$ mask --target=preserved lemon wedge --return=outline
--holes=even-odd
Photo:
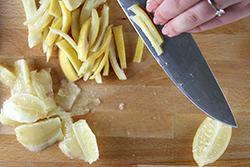
[[[90,163],[90,164],[97,160],[99,157],[99,152],[96,138],[94,134],[88,125],[86,121],[86,120],[82,120],[84,119],[78,121],[73,124],[73,130],[77,140],[86,158],[85,162],[86,161]]]
[[[230,141],[232,132],[232,127],[224,124],[220,122],[207,117],[202,123],[198,129],[194,138],[193,143],[193,156],[195,160],[199,166],[200,167],[204,166],[204,165],[212,163],[219,159],[226,149]]]
[[[16,76],[10,71],[6,68],[1,65],[0,66],[0,81],[4,84],[10,87],[11,87],[13,86],[16,79]]]
[[[17,126],[21,125],[23,123],[20,123],[16,121],[14,121],[8,118],[2,113],[0,115],[1,123],[4,125],[8,125],[16,127]]]
[[[36,122],[37,120],[45,118],[48,112],[45,108],[46,108],[45,104],[37,97],[30,94],[20,93],[13,95],[3,103],[3,107],[2,112],[4,115],[6,117],[12,120],[22,123],[29,123]]]
[[[20,125],[13,130],[15,131],[18,140],[22,145],[31,151],[40,151],[53,144],[57,141],[62,139],[63,138],[63,134],[61,128],[61,122],[59,118],[55,118],[47,120],[46,120],[31,124]]]
[[[32,82],[38,97],[39,97],[39,99],[43,101],[46,107],[46,110],[51,111],[52,109],[57,107],[55,102],[54,101],[53,95],[52,80],[51,76],[49,71],[43,69],[38,72],[36,70],[31,72],[31,74]]]
[[[59,89],[57,94],[55,94],[55,100],[59,107],[60,106],[63,110],[68,111],[70,110],[76,98],[80,92],[80,88],[75,84],[65,80],[62,80],[61,83],[61,88]]]
[[[67,136],[66,134],[63,139],[59,144],[59,147],[63,153],[71,158],[76,158],[86,160],[86,158],[77,140],[72,127],[73,125],[72,121],[69,117],[68,119],[66,118],[65,122],[66,132]]]

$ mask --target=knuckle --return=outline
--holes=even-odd
[[[171,6],[176,9],[177,9],[177,10],[181,8],[181,0],[172,0],[171,2]]]
[[[187,17],[187,21],[193,24],[197,24],[200,20],[198,15],[192,12],[189,12],[186,17]]]

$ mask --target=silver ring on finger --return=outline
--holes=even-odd
[[[208,0],[208,2],[211,6],[212,4],[212,6],[216,11],[216,15],[220,17],[221,16],[226,13],[225,12],[223,9],[220,9],[216,6],[214,1],[212,0]]]

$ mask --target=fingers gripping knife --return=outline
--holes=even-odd
[[[199,108],[204,112],[215,119],[231,126],[237,127],[236,121],[219,85],[214,76],[206,61],[193,38],[190,33],[184,33],[176,37],[170,38],[166,36],[163,36],[165,42],[163,43],[162,47],[164,51],[159,57],[155,50],[145,35],[142,31],[129,17],[135,14],[127,8],[135,4],[138,4],[144,7],[146,6],[146,0],[118,0],[119,3],[139,35],[140,35],[146,45],[154,57],[162,68],[181,91]],[[160,26],[159,29],[163,29]]]

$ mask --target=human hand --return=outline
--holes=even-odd
[[[162,28],[162,33],[171,37],[178,35],[184,32],[199,32],[207,30],[227,24],[238,20],[249,15],[250,15],[250,0],[214,0],[215,5],[220,9],[224,9],[225,13],[220,17],[216,15],[216,11],[214,7],[206,0],[147,0],[147,4],[146,8],[148,12],[154,12],[154,23],[157,24],[164,25],[163,30]]]

